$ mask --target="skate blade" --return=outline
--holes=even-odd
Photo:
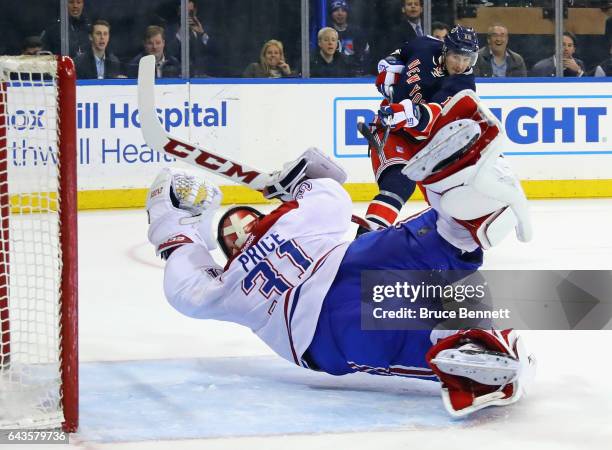
[[[456,349],[449,349],[441,352],[431,361],[444,373],[465,377],[485,385],[502,386],[512,382],[518,377],[520,365],[518,360],[504,354],[492,352],[482,352],[464,351]]]

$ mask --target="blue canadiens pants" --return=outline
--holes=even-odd
[[[335,375],[340,375],[360,371],[383,375],[424,376],[433,376],[425,361],[425,355],[431,347],[430,330],[363,330],[361,326],[361,272],[365,270],[424,270],[431,269],[476,271],[482,263],[482,250],[466,253],[451,245],[439,235],[436,229],[437,212],[431,209],[422,214],[382,231],[366,233],[351,243],[344,257],[334,281],[324,300],[314,337],[303,360],[313,368]]]

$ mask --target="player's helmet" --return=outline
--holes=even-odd
[[[451,52],[470,57],[470,66],[473,66],[477,62],[479,46],[477,35],[473,28],[469,28],[458,25],[451,29],[444,39],[444,52]]]
[[[224,213],[220,219],[217,230],[217,242],[224,253],[229,259],[244,244],[249,234],[254,227],[264,215],[254,208],[247,206],[238,206],[229,209]]]

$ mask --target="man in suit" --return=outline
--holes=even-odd
[[[78,79],[99,79],[124,77],[121,70],[121,65],[119,59],[107,50],[110,39],[110,24],[104,20],[97,20],[92,25],[89,36],[91,43],[90,48],[75,59],[75,63]]]
[[[372,37],[373,59],[376,61],[385,57],[395,50],[401,47],[405,43],[410,41],[417,37],[424,36],[423,24],[421,18],[423,11],[422,0],[403,0],[400,19],[391,26],[388,32],[380,33]],[[381,24],[380,29],[386,29]]]

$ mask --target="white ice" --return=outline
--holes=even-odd
[[[434,382],[360,374],[338,377],[306,371],[278,358],[248,330],[230,323],[195,320],[180,316],[165,302],[162,291],[163,265],[146,241],[146,214],[141,210],[79,213],[80,350],[81,368],[81,427],[70,444],[81,448],[226,449],[321,449],[400,448],[425,450],[430,448],[545,449],[612,448],[612,384],[610,380],[612,335],[610,331],[524,331],[525,341],[538,360],[538,374],[529,396],[509,408],[489,408],[465,420],[452,420],[445,412]],[[531,201],[535,232],[533,242],[521,245],[513,236],[486,254],[486,269],[612,269],[612,200]],[[424,203],[410,201],[404,215],[423,209]],[[355,204],[355,213],[363,213],[365,205]]]

